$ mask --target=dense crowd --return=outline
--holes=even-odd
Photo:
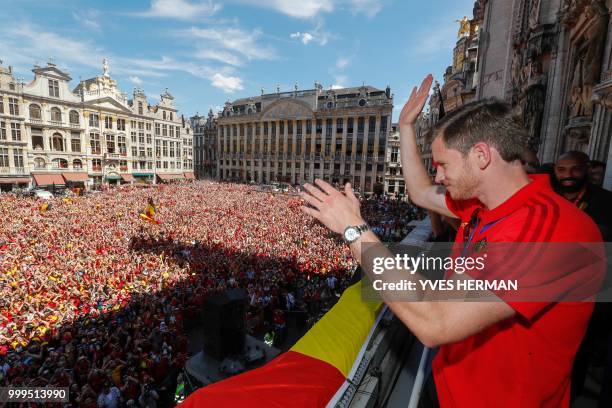
[[[70,386],[71,403],[76,406],[116,406],[125,405],[148,406],[166,405],[174,396],[177,375],[187,358],[187,342],[182,322],[197,316],[207,295],[235,287],[247,288],[249,296],[248,326],[253,335],[266,331],[271,325],[284,323],[282,310],[301,310],[307,313],[315,313],[322,297],[341,291],[347,284],[355,264],[348,248],[342,241],[300,211],[301,202],[297,196],[259,191],[253,186],[208,182],[139,188],[127,186],[81,197],[54,199],[46,211],[41,211],[42,202],[9,194],[0,199],[0,385]],[[392,220],[394,228],[412,216],[408,210],[380,200],[365,203],[364,214],[372,217],[373,226],[381,226]],[[144,221],[137,216],[145,207],[149,196],[154,200],[158,225]],[[387,216],[383,218],[373,217],[378,208],[384,208]]]

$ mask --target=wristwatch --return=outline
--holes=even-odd
[[[355,226],[349,226],[344,230],[343,237],[346,242],[350,244],[354,242],[359,239],[362,234],[371,228],[366,224]]]

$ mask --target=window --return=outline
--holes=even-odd
[[[163,120],[166,120],[166,111],[162,111]]]
[[[92,161],[92,165],[93,171],[97,171],[98,172],[102,171],[102,166],[101,159],[93,159]]]
[[[0,147],[0,167],[9,167],[9,161],[8,152],[8,148],[2,147]]]
[[[381,116],[380,128],[380,132],[381,134],[386,132],[387,130],[387,125],[388,117],[386,116]]]
[[[56,107],[52,107],[50,111],[51,115],[51,121],[57,122],[61,122],[62,120],[62,115],[60,109]]]
[[[140,130],[144,130],[144,122],[138,122],[138,129]]]
[[[143,115],[143,104],[140,100],[138,103],[138,113],[139,115]]]
[[[108,129],[112,129],[112,117],[108,116],[107,115],[104,119],[105,124],[105,128]]]
[[[50,79],[48,80],[49,92],[49,96],[55,97],[59,97],[59,84],[57,80]]]
[[[63,138],[61,134],[57,133],[54,133],[52,137],[52,150],[59,151],[64,151],[64,149]]]
[[[81,143],[80,136],[77,132],[76,134],[73,133],[71,137],[71,148],[72,152],[81,152]]]
[[[399,156],[399,148],[397,147],[392,147],[391,150],[391,154],[390,161],[391,163],[395,163],[398,162]]]
[[[170,137],[174,137],[174,126],[169,126],[169,135]]]
[[[168,148],[167,141],[164,140],[162,143],[162,150],[163,156],[168,156]]]
[[[160,129],[160,125],[161,124],[157,123],[155,125],[155,135],[157,135],[157,136],[161,135]]]
[[[119,135],[118,138],[118,145],[119,153],[124,156],[128,155],[127,154],[126,137],[123,135]]]
[[[349,133],[353,133],[354,131],[354,118],[348,118],[347,125],[347,132]]]
[[[130,121],[130,124],[131,128],[136,128],[136,121],[132,121],[134,120]]]
[[[21,127],[20,123],[11,123],[11,132],[12,140],[15,141],[21,141]]]
[[[146,129],[147,131],[151,131],[151,123],[146,123]]]
[[[169,114],[169,120],[172,121],[173,119],[173,114],[171,111]]]
[[[82,169],[82,161],[78,159],[74,159],[76,160],[73,160],[73,169],[78,170]]]
[[[40,106],[33,104],[29,106],[29,115],[31,119],[36,119],[41,120],[42,118],[41,110]]]
[[[100,135],[97,133],[90,133],[90,140],[91,154],[99,154],[101,153],[100,142]]]
[[[166,136],[168,135],[167,132],[167,126],[168,125],[164,124],[162,126],[162,136]]]
[[[147,148],[147,156],[148,158],[152,158],[153,154],[152,153],[152,148]]]
[[[69,114],[69,120],[70,124],[79,124],[80,121],[78,112],[74,110],[71,110]]]
[[[17,168],[22,168],[24,167],[23,154],[23,150],[21,149],[14,148],[13,150],[14,166]]]
[[[359,117],[358,120],[358,133],[362,133],[364,132],[365,120],[363,117]]]
[[[18,99],[16,98],[8,98],[9,104],[9,114],[12,115],[19,115],[19,110]]]
[[[39,157],[34,159],[34,168],[37,169],[45,169],[46,167],[46,163],[44,159]]]
[[[0,114],[4,114],[4,104],[2,98],[0,98]]]
[[[180,137],[180,127],[178,126],[176,126],[176,137]],[[188,129],[186,130],[188,135],[189,132]]]
[[[320,119],[316,120],[316,132],[317,134],[321,134],[322,132],[322,121],[323,120]]]
[[[99,126],[99,115],[97,114],[92,113],[89,117],[89,126],[98,128]]]
[[[6,122],[2,121],[1,123],[0,121],[0,140],[6,140]]]
[[[147,133],[146,136],[146,143],[148,144],[152,144],[152,135],[149,133]]]
[[[125,119],[117,119],[117,130],[125,131],[125,126],[126,122]]]
[[[138,141],[140,144],[144,144],[145,143],[145,139],[144,134],[143,132],[139,132],[138,135]]]
[[[137,155],[137,149],[134,145],[131,149],[132,155],[132,157],[136,157]]]
[[[115,140],[114,135],[110,134],[106,134],[106,145],[107,153],[114,154],[115,152]]]

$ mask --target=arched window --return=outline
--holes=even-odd
[[[60,109],[56,107],[52,107],[54,108],[51,108],[51,120],[56,122],[60,122],[62,121],[62,117]]]
[[[73,167],[75,170],[78,169],[82,169],[82,161],[78,159],[75,159],[73,162]]]
[[[74,110],[71,110],[69,114],[69,120],[71,124],[79,124],[80,121],[78,112]]]
[[[44,159],[39,157],[34,159],[34,165],[35,169],[45,169],[46,167],[46,163]]]
[[[41,110],[40,106],[36,105],[37,104],[33,104],[29,106],[29,115],[31,119],[42,119]]]
[[[57,158],[52,160],[53,167],[63,169],[68,168],[68,164],[67,160]]]
[[[52,150],[59,151],[64,151],[64,147],[63,138],[60,133],[55,133],[52,137]]]

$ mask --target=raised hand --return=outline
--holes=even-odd
[[[399,121],[400,126],[405,125],[411,125],[415,124],[419,114],[420,114],[428,97],[430,88],[433,81],[433,76],[429,73],[422,82],[420,88],[414,87],[408,100],[401,111]]]
[[[333,187],[328,183],[320,179],[315,179],[316,186],[309,184],[303,185],[307,192],[301,192],[300,195],[304,200],[314,208],[303,206],[301,207],[302,211],[316,218],[328,228],[337,233],[342,234],[346,227],[365,223],[361,217],[359,200],[355,196],[349,183],[345,184],[344,194]]]

